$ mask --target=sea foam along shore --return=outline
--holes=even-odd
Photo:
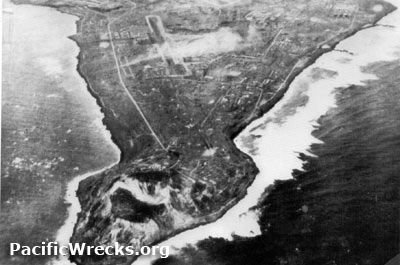
[[[90,176],[100,174],[108,169],[112,168],[115,165],[119,163],[117,162],[104,169],[86,173],[75,177],[72,181],[68,183],[67,189],[65,197],[65,201],[71,205],[68,208],[68,212],[66,221],[63,225],[58,231],[56,237],[56,242],[58,242],[60,246],[67,246],[72,235],[75,226],[78,213],[81,212],[80,203],[76,194],[80,182]],[[71,265],[75,264],[69,261],[69,256],[60,256],[55,259],[50,261],[50,264],[55,265]]]
[[[244,130],[235,140],[238,147],[253,158],[260,170],[260,174],[256,178],[252,185],[248,188],[246,197],[233,207],[221,218],[215,222],[179,234],[158,244],[171,246],[172,254],[176,253],[187,244],[193,244],[210,236],[232,239],[232,234],[249,237],[256,235],[260,233],[257,221],[257,214],[248,209],[256,204],[267,186],[272,184],[275,179],[289,179],[293,169],[301,169],[303,161],[298,158],[298,153],[307,153],[311,143],[322,143],[311,134],[315,128],[317,119],[335,105],[335,91],[337,87],[347,86],[352,84],[363,85],[363,81],[377,79],[374,75],[363,73],[362,68],[369,64],[378,60],[393,60],[396,43],[395,39],[398,34],[394,34],[390,29],[386,29],[381,33],[382,27],[374,27],[361,31],[340,43],[338,48],[352,51],[353,55],[337,51],[332,51],[321,56],[316,62],[295,78],[284,98],[260,119],[255,121]],[[132,264],[136,265],[151,264],[157,257],[146,257],[142,256]],[[368,42],[362,41],[375,36],[382,36],[381,42]],[[370,50],[378,50],[382,51],[376,56],[370,56]],[[392,20],[399,15],[398,10],[386,20]],[[354,44],[363,43],[363,49],[358,49]],[[253,139],[250,146],[247,139]],[[316,79],[315,75],[319,72],[320,77]]]
[[[83,180],[85,177],[82,177],[81,180]],[[78,182],[79,183],[80,180]],[[78,185],[77,183],[76,185]],[[77,212],[75,214],[76,214]],[[86,175],[86,174],[85,174]],[[86,177],[87,177],[87,176]],[[72,208],[72,207],[71,207]],[[254,232],[254,231],[253,231]]]

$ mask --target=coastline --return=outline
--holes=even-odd
[[[365,26],[359,29],[355,29],[351,31],[343,32],[343,38],[339,35],[323,44],[330,47],[325,49],[320,46],[304,63],[302,67],[298,68],[291,73],[288,77],[285,83],[281,88],[269,101],[262,105],[258,107],[258,112],[252,118],[229,128],[229,136],[232,140],[244,130],[250,123],[259,118],[266,113],[280,101],[287,91],[290,85],[297,76],[307,68],[313,64],[316,60],[324,54],[333,51],[338,44],[342,41],[348,38],[365,29],[378,26],[377,24],[380,20],[396,10],[398,9],[386,1],[385,3],[392,6],[387,13],[384,13],[380,16],[376,18],[374,22],[370,25]]]
[[[317,48],[305,62],[301,67],[296,67],[293,71],[287,78],[281,87],[272,98],[258,108],[256,113],[248,120],[244,120],[227,128],[224,129],[224,131],[232,141],[232,145],[240,152],[242,153],[233,142],[233,139],[249,125],[253,121],[259,118],[266,113],[281,100],[286,93],[290,85],[297,76],[316,61],[320,56],[333,50],[340,42],[349,37],[364,29],[375,26],[381,19],[395,10],[395,8],[391,8],[387,13],[382,13],[382,15],[376,18],[373,24],[370,26],[345,32],[339,35],[327,43],[330,46],[329,49]],[[198,221],[186,227],[175,231],[167,236],[166,236],[151,245],[154,245],[168,238],[187,230],[189,230],[201,225],[216,221],[247,194],[247,188],[221,208],[219,211],[203,217],[199,218]],[[103,104],[101,99],[91,87],[85,76],[81,71],[80,67],[82,62],[81,54],[81,48],[77,41],[72,38],[78,46],[80,51],[77,57],[78,61],[76,69],[85,82],[89,92],[95,99],[97,104],[100,108],[100,111],[105,115],[106,108]],[[121,152],[120,153],[120,159],[116,166],[121,164],[124,159],[124,155],[115,140],[114,136],[111,133],[111,139]],[[255,168],[248,187],[254,181],[255,177],[259,172],[253,160],[253,167]],[[70,14],[64,10],[59,10],[69,6],[52,6],[44,3],[43,6],[49,6],[57,9],[57,11]],[[103,118],[102,122],[108,131],[110,131],[107,124]],[[101,174],[109,168],[107,168],[100,170],[95,175]],[[85,174],[85,176],[90,177],[95,176],[90,174]],[[115,168],[114,164],[111,168]]]
[[[253,118],[243,122],[233,129],[227,127],[226,130],[232,130],[228,135],[232,141],[232,143],[238,151],[239,150],[242,154],[242,151],[236,147],[233,141],[234,138],[238,135],[252,122],[260,118],[278,103],[283,97],[287,91],[294,79],[307,68],[313,64],[316,60],[324,54],[333,51],[338,44],[342,41],[350,37],[358,32],[368,28],[373,27],[384,17],[395,11],[397,8],[394,7],[388,12],[376,19],[372,25],[368,27],[364,27],[358,30],[354,30],[349,32],[346,32],[342,38],[337,37],[330,42],[330,49],[318,49],[318,51],[305,62],[303,66],[292,72],[292,74],[288,77],[286,82],[284,86],[276,93],[274,97],[269,100],[266,104],[262,105],[257,113]],[[192,229],[198,226],[213,222],[220,218],[223,215],[234,205],[239,201],[247,194],[247,190],[243,190],[240,196],[233,199],[229,202],[229,206],[222,207],[219,213],[214,213],[217,217],[203,216],[204,220],[200,221],[193,226],[185,229],[180,230],[168,237],[171,237],[184,231]],[[253,181],[255,177],[259,172],[258,168],[256,166],[256,172],[249,186],[250,186]],[[165,238],[158,241],[158,243],[165,240]],[[253,162],[254,166],[255,166],[254,160]],[[247,154],[244,155],[248,156]]]
[[[105,107],[100,96],[92,89],[86,77],[81,70],[82,60],[81,55],[82,57],[82,50],[78,42],[72,37],[67,37],[70,39],[78,46],[79,50],[79,52],[76,58],[78,62],[76,68],[76,70],[86,84],[87,89],[91,96],[96,100],[96,104],[100,107],[100,111],[103,115],[102,123],[107,131],[109,131],[111,136],[111,140],[115,145],[118,149],[120,153],[119,157],[119,161],[116,163],[119,164],[124,160],[124,154],[122,150],[123,150],[118,144],[114,136],[109,129],[107,124],[105,121],[106,117],[105,114]],[[78,27],[78,24],[81,17],[76,23],[76,27]],[[103,169],[107,171],[107,168]]]
[[[370,26],[364,27],[359,30],[355,30],[351,32],[348,32],[341,36],[346,36],[341,39],[334,39],[334,46],[333,43],[330,50],[326,49],[322,51],[314,56],[309,60],[308,60],[306,65],[300,69],[298,69],[297,74],[293,73],[287,82],[287,86],[285,90],[280,90],[282,93],[281,98],[284,96],[289,87],[299,74],[309,67],[314,64],[317,59],[326,53],[334,51],[336,46],[340,44],[341,42],[365,29],[369,29],[376,26],[376,25],[380,20],[388,15],[397,9],[396,7],[392,10],[378,19]],[[157,243],[164,241],[168,241],[168,239],[175,236],[180,233],[175,233],[166,239],[157,241]],[[280,99],[275,102],[271,103],[271,104],[267,111],[274,107],[280,100]],[[177,243],[179,239],[175,239],[171,242]],[[143,265],[148,263],[142,263],[142,259],[138,264]],[[205,223],[215,222],[217,220],[213,220]],[[259,117],[252,120],[258,120]],[[240,241],[241,236],[238,236],[239,240]],[[241,131],[236,135],[238,135],[243,131]],[[194,227],[200,226],[199,224]],[[221,239],[222,242],[225,239]],[[160,264],[164,264],[162,261]],[[170,241],[166,244],[171,243]],[[221,217],[220,215],[217,219]],[[249,125],[246,125],[245,128]],[[188,230],[193,229],[189,228]],[[214,237],[218,238],[219,236]],[[135,264],[137,263],[133,263],[133,265]],[[260,114],[263,115],[264,113]],[[136,260],[137,258],[133,259]],[[284,87],[281,88],[284,89]],[[217,241],[219,240],[215,239]],[[178,238],[181,239],[183,238]],[[203,240],[206,241],[208,240]],[[180,247],[179,243],[178,244]]]
[[[2,207],[2,240],[0,263],[15,264],[45,264],[50,257],[10,257],[7,252],[7,242],[17,242],[32,245],[45,241],[54,240],[60,228],[64,225],[71,207],[70,200],[66,198],[69,183],[77,177],[86,173],[104,169],[105,165],[118,161],[119,151],[111,140],[109,131],[105,130],[102,120],[104,116],[97,103],[86,89],[86,84],[76,72],[77,57],[81,49],[67,37],[76,33],[76,21],[80,18],[68,12],[61,12],[48,6],[16,5],[7,1],[2,4],[9,9],[10,15],[6,22],[10,40],[6,52],[10,49],[9,55],[3,63],[3,68],[10,77],[3,89],[3,115],[9,117],[2,122],[3,129],[2,164]],[[25,138],[12,137],[24,134]],[[18,165],[14,161],[21,161]]]
[[[95,171],[88,172],[77,176],[72,179],[67,185],[65,192],[65,200],[69,205],[67,209],[66,218],[64,223],[57,232],[56,237],[56,241],[62,246],[67,246],[71,237],[67,235],[72,235],[76,225],[76,220],[81,210],[74,207],[74,205],[80,206],[76,192],[78,188],[80,182],[90,176],[100,174],[106,171],[119,163],[117,162],[112,164],[105,168]],[[61,261],[65,260],[70,258],[67,256],[61,256],[61,258],[56,258]]]
[[[252,158],[238,149],[232,140],[238,135],[252,122],[260,118],[278,103],[283,97],[287,91],[290,85],[297,76],[310,66],[321,56],[326,53],[333,51],[338,44],[342,41],[362,30],[373,27],[384,17],[396,10],[397,8],[386,2],[387,6],[391,5],[391,8],[386,13],[382,13],[371,25],[362,28],[344,32],[333,39],[331,39],[327,44],[331,47],[328,49],[318,48],[301,67],[295,69],[288,77],[285,83],[281,88],[269,101],[259,107],[258,110],[252,118],[248,120],[245,120],[235,126],[235,125],[230,128],[224,128],[227,135],[232,141],[231,143],[238,151],[252,160]],[[216,221],[241,200],[247,193],[247,188],[241,191],[240,195],[234,198],[224,206],[217,212],[213,213],[210,215],[200,217],[197,222],[195,221],[187,226],[176,230],[174,232],[164,236],[160,236],[159,240],[153,242],[150,246],[156,245],[161,242],[169,238],[188,230]],[[96,93],[92,93],[91,89],[84,74],[80,72],[80,67],[78,64],[77,69],[87,84],[88,90],[95,98],[101,109],[103,114],[105,106],[102,105],[101,99]],[[253,160],[253,165],[255,171],[248,186],[252,184],[259,171]],[[119,165],[123,159],[124,155],[121,150],[121,157]],[[135,261],[138,257],[134,257],[128,261],[131,262]],[[81,63],[81,51],[78,56],[78,59]],[[80,49],[81,48],[78,42],[71,38],[75,41]],[[98,175],[102,174],[104,171],[99,171]],[[96,176],[94,175],[89,175],[88,178]],[[107,129],[108,131],[108,125],[104,124]],[[112,137],[114,144],[116,140]]]

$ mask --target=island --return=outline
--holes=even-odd
[[[80,47],[78,71],[87,83],[89,91],[96,99],[105,117],[103,121],[122,153],[119,164],[81,182],[77,194],[82,207],[70,242],[94,245],[111,245],[115,242],[136,247],[154,244],[185,230],[216,220],[243,197],[258,171],[250,157],[238,150],[232,141],[248,124],[269,110],[280,100],[295,77],[324,53],[333,50],[337,43],[364,28],[373,26],[384,16],[394,10],[393,6],[381,0],[356,1],[310,0],[241,0],[237,1],[213,0],[135,0],[14,0],[15,3],[51,6],[61,11],[78,16],[77,33],[71,37]],[[72,261],[81,265],[131,264],[135,257],[117,256],[73,256]]]

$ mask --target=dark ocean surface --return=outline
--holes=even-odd
[[[218,221],[202,229],[197,228],[160,244],[172,243],[178,248],[169,259],[157,260],[156,264],[219,265],[263,264],[348,265],[353,264],[372,265],[384,265],[399,253],[400,155],[400,12],[397,10],[379,22],[382,26],[366,29],[343,41],[337,46],[337,50],[324,55],[313,65],[298,76],[279,105],[249,126],[241,136],[242,150],[251,155],[260,171],[255,181],[257,187],[262,182],[271,184],[260,198],[257,209],[260,232],[256,231],[253,223],[247,220],[254,234],[244,234],[235,227],[235,221],[222,226]],[[185,240],[186,234],[191,236],[197,234],[196,241],[189,237]],[[205,235],[201,241],[196,229]],[[141,259],[135,265],[148,264]],[[332,105],[330,93],[337,103]],[[329,111],[325,110],[321,106],[328,106]],[[397,7],[400,2],[392,1]],[[308,132],[308,125],[314,126]],[[253,195],[249,194],[243,200]]]
[[[366,264],[376,265],[383,264],[397,254],[399,247],[399,228],[400,98],[400,61],[379,62],[369,66],[364,71],[375,74],[379,79],[370,81],[364,86],[355,85],[337,89],[337,106],[319,119],[313,134],[324,143],[313,144],[309,153],[299,155],[303,163],[303,169],[294,171],[293,179],[277,181],[260,203],[261,215],[259,219],[261,234],[253,238],[237,237],[232,241],[217,239],[201,241],[197,249],[188,248],[175,258],[163,260],[164,264],[317,264]],[[4,251],[10,241],[34,245],[46,240],[53,240],[57,231],[65,221],[68,205],[64,202],[66,183],[78,175],[103,168],[118,160],[118,152],[110,140],[110,136],[101,123],[102,116],[94,100],[87,91],[85,84],[76,71],[78,48],[67,36],[74,34],[76,18],[47,8],[27,6],[12,6],[13,15],[4,15],[6,28],[3,43],[2,133],[1,166],[0,264],[44,264],[45,260],[33,259],[9,258]],[[280,125],[309,101],[300,89],[298,98],[271,122]],[[333,76],[333,72],[323,72],[328,76]],[[288,163],[282,156],[281,164]]]
[[[366,82],[365,86],[355,85],[338,89],[336,94],[337,106],[320,118],[313,135],[324,142],[320,144],[313,144],[310,150],[313,156],[302,154],[298,155],[304,164],[302,170],[293,171],[293,179],[276,181],[260,204],[262,214],[259,220],[262,234],[253,238],[238,237],[231,241],[223,239],[210,239],[199,242],[197,248],[189,247],[176,256],[163,261],[159,259],[158,264],[236,264],[256,265],[263,264],[305,264],[309,265],[334,264],[342,265],[359,264],[383,265],[399,253],[400,159],[400,60],[377,63],[365,68],[366,72],[375,74],[379,79]]]

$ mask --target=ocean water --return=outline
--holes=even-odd
[[[2,148],[1,238],[1,242],[6,243],[13,241],[30,244],[61,237],[65,241],[65,234],[69,234],[77,208],[73,194],[78,182],[93,171],[102,169],[118,161],[119,152],[110,140],[110,136],[101,123],[102,115],[95,101],[87,91],[86,85],[76,71],[78,47],[65,37],[74,34],[76,18],[47,8],[27,6],[13,6],[8,3],[7,8],[11,7],[13,13],[3,15],[5,27],[3,40]],[[362,72],[363,68],[371,63],[383,60],[397,60],[399,53],[399,28],[378,27],[363,31],[341,43],[337,48],[350,50],[354,55],[336,51],[325,55],[296,79],[282,101],[262,118],[249,126],[236,140],[238,147],[253,157],[261,171],[245,198],[216,222],[180,234],[159,244],[174,246],[176,254],[185,244],[193,244],[209,236],[220,237],[231,240],[233,234],[249,237],[261,234],[257,221],[260,213],[248,210],[257,203],[265,189],[277,179],[291,179],[293,169],[301,169],[303,161],[298,158],[298,153],[314,154],[309,152],[310,145],[323,143],[312,135],[319,117],[336,105],[335,96],[336,88],[353,84],[363,85],[366,80],[379,79],[372,73]],[[43,261],[13,259],[9,260],[0,255],[0,264],[43,264]],[[380,23],[399,25],[399,12],[395,11]],[[142,257],[134,264],[149,264],[148,257]],[[73,207],[67,207],[71,202]]]
[[[258,222],[260,213],[249,209],[258,203],[266,188],[278,180],[285,180],[292,179],[293,170],[302,170],[304,161],[299,158],[300,152],[311,157],[316,156],[310,152],[310,145],[324,143],[313,135],[313,131],[319,126],[317,122],[320,117],[336,106],[337,88],[353,85],[363,86],[367,81],[379,79],[374,73],[364,71],[367,66],[373,63],[381,61],[399,61],[400,41],[400,14],[398,10],[381,20],[382,24],[394,25],[394,27],[377,27],[366,29],[343,41],[337,46],[337,50],[347,50],[353,54],[341,51],[332,51],[322,56],[295,79],[284,98],[270,111],[247,127],[235,140],[238,147],[253,158],[260,171],[254,182],[247,190],[247,195],[221,218],[215,222],[181,233],[159,244],[163,246],[171,246],[171,254],[178,254],[184,247],[195,244],[210,237],[232,240],[234,235],[245,237],[253,237],[261,234]],[[134,265],[150,264],[158,257],[144,256],[134,261]],[[397,2],[392,3],[399,6]]]
[[[6,1],[4,5],[3,18],[3,61],[2,106],[1,189],[1,211],[0,238],[3,255],[9,242],[19,242],[23,244],[37,244],[43,241],[55,239],[57,231],[65,221],[69,202],[64,201],[68,182],[78,175],[106,167],[119,160],[119,151],[112,142],[110,134],[102,123],[103,115],[95,100],[87,90],[86,84],[77,71],[77,56],[80,48],[68,37],[76,32],[77,17],[61,13],[50,8],[24,5],[13,5]],[[0,255],[0,264],[44,264],[34,259],[27,261],[16,259],[6,261],[8,257]]]
[[[311,145],[308,154],[299,154],[302,164],[302,168],[291,173],[292,178],[274,183],[260,203],[261,215],[259,219],[262,235],[255,237],[241,237],[230,241],[223,239],[213,239],[203,240],[194,248],[185,249],[179,253],[177,258],[164,262],[160,261],[156,264],[189,264],[193,265],[208,264],[213,265],[246,264],[250,265],[269,264],[337,264],[345,265],[360,264],[384,264],[397,255],[400,246],[399,207],[400,200],[399,191],[400,179],[398,175],[400,168],[400,104],[400,66],[399,49],[395,49],[396,59],[390,58],[386,61],[375,62],[363,68],[364,72],[374,75],[374,79],[364,81],[362,85],[351,85],[335,89],[335,106],[319,119],[312,133],[321,142]],[[307,100],[303,97],[299,97],[302,104]]]
[[[400,245],[399,208],[400,198],[399,194],[400,148],[400,86],[400,60],[373,63],[364,70],[375,75],[377,79],[366,81],[364,85],[353,85],[336,89],[335,94],[336,105],[320,118],[312,134],[322,142],[311,145],[309,150],[310,154],[298,154],[303,164],[301,170],[295,170],[292,174],[293,178],[276,182],[259,204],[261,213],[259,220],[262,234],[255,237],[242,237],[231,240],[213,238],[201,241],[193,248],[185,249],[167,261],[159,260],[157,264],[226,265],[245,264],[249,265],[270,264],[339,264],[343,265],[364,264],[384,264],[397,255]]]

